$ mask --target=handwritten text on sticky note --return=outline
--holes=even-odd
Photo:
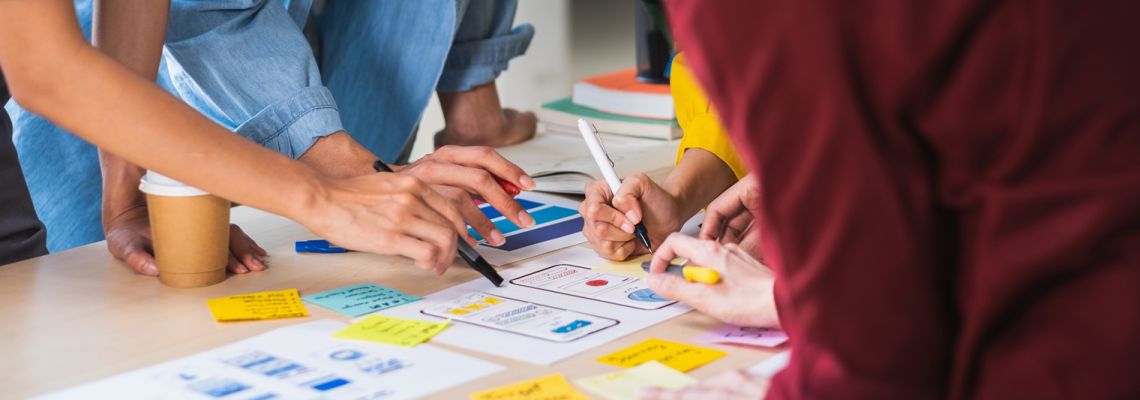
[[[577,380],[576,383],[592,393],[610,400],[635,400],[639,398],[640,391],[645,388],[656,387],[675,390],[696,383],[695,379],[683,373],[655,361],[649,361],[635,367],[615,372]]]
[[[297,289],[288,289],[286,290],[259,292],[212,299],[207,301],[209,309],[217,321],[238,321],[301,317],[309,316],[303,305]]]
[[[409,347],[415,346],[431,338],[443,330],[450,324],[446,321],[442,322],[432,322],[395,318],[376,315],[371,315],[337,332],[333,336],[339,338],[369,341]]]
[[[636,366],[649,361],[657,361],[667,366],[682,372],[686,372],[724,356],[726,353],[722,351],[653,338],[644,341],[622,350],[610,354],[598,359],[599,362],[625,368]]]
[[[566,380],[562,374],[555,374],[512,384],[471,394],[469,399],[476,400],[588,400],[587,396],[579,392]]]
[[[769,347],[774,347],[784,343],[788,340],[786,333],[778,329],[764,328],[743,327],[727,324],[696,339],[700,341],[710,343],[720,343],[737,344],[750,346]]]
[[[369,283],[365,283],[339,288],[303,297],[304,301],[347,315],[354,317],[420,300],[420,298],[413,296],[388,288]]]

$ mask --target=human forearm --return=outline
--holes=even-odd
[[[725,190],[736,182],[736,177],[730,168],[714,154],[699,148],[691,148],[686,151],[680,162],[668,176],[662,186],[669,193],[676,199],[677,204],[675,209],[681,222],[695,214]]]
[[[7,1],[0,5],[0,61],[15,99],[31,111],[44,116],[93,143],[138,164],[178,178],[232,200],[261,207],[269,211],[292,217],[300,214],[302,205],[312,203],[319,178],[313,171],[239,137],[216,125],[149,82],[133,74],[84,43],[74,23],[73,10],[66,1]]]
[[[92,36],[95,47],[134,72],[147,79],[154,79],[157,75],[166,30],[170,4],[168,0],[95,0],[94,5]]]
[[[169,1],[159,0],[96,0],[94,4],[93,39],[95,47],[145,79],[152,80],[156,78],[159,65],[169,12]],[[100,150],[99,155],[103,181],[103,216],[104,230],[118,216],[145,203],[145,198],[137,188],[139,180],[143,173],[142,169],[108,152]]]
[[[114,66],[112,62],[91,50],[75,57],[84,60],[70,65],[81,66],[93,76],[104,76],[103,80],[80,78],[59,83],[78,93],[103,93],[103,101],[87,101],[67,96],[51,100],[52,109],[37,111],[73,132],[78,133],[96,145],[137,164],[181,180],[231,200],[256,206],[278,214],[295,217],[298,212],[290,206],[305,203],[317,185],[317,177],[313,171],[282,156],[265,149],[218,126],[153,85]],[[55,76],[84,76],[80,71],[61,72]],[[55,110],[71,110],[63,115],[53,115]]]

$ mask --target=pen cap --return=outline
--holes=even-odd
[[[689,282],[695,282],[707,284],[717,284],[720,280],[720,275],[716,270],[704,267],[687,266],[682,269],[684,279]]]

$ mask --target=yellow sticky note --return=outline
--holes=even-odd
[[[338,338],[377,342],[408,347],[413,347],[428,340],[443,330],[449,325],[449,321],[439,322],[431,322],[394,318],[377,315],[372,315],[352,324],[332,335]]]
[[[625,368],[637,366],[650,361],[657,361],[669,367],[682,372],[686,372],[720,358],[727,354],[723,351],[653,338],[639,343],[627,348],[599,358],[599,362]]]
[[[602,265],[592,268],[592,272],[606,273],[637,278],[644,278],[648,275],[641,267],[642,263],[652,259],[652,255],[647,254],[627,261],[612,261]]]
[[[589,398],[575,389],[570,383],[566,381],[562,374],[554,374],[534,379],[511,384],[471,394],[469,399],[477,400],[588,400]]]
[[[581,379],[576,381],[579,386],[596,395],[611,400],[637,400],[642,389],[654,387],[669,389],[679,389],[697,382],[694,378],[662,364],[656,361],[649,361],[635,367],[615,372]]]
[[[259,320],[298,317],[305,317],[309,315],[302,303],[297,289],[289,289],[285,290],[257,292],[207,300],[208,306],[216,320],[221,322],[234,321]]]

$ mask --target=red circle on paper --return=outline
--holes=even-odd
[[[591,286],[603,286],[608,284],[608,281],[601,279],[597,279],[595,280],[591,280],[586,282],[586,285]]]

